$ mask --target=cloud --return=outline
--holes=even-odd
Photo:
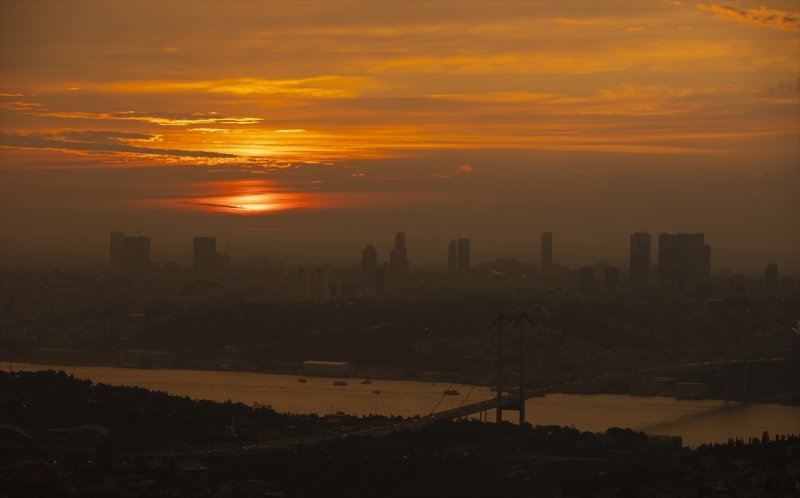
[[[156,155],[198,158],[237,158],[234,154],[229,154],[206,151],[166,149],[134,146],[127,143],[128,140],[141,140],[152,141],[157,140],[158,135],[107,131],[66,131],[57,133],[36,133],[24,134],[0,133],[0,146],[33,149],[49,149],[94,152],[128,153],[144,155]]]
[[[207,202],[182,201],[182,203],[194,206],[203,207],[221,208],[228,209],[243,209],[243,207],[229,204],[226,204]]]
[[[12,111],[20,111],[22,112],[39,110],[41,108],[41,104],[36,102],[16,101],[9,101],[5,102],[0,102],[0,109],[4,109]]]
[[[145,122],[162,126],[189,126],[203,124],[249,125],[260,123],[264,118],[252,117],[239,117],[219,115],[218,113],[150,113],[130,111],[93,112],[49,111],[43,110],[35,115],[67,119],[86,119],[132,121]]]
[[[198,127],[196,128],[190,128],[189,131],[193,131],[203,133],[220,133],[227,134],[231,132],[231,130],[226,128],[203,127]]]
[[[113,142],[122,143],[126,140],[160,141],[161,137],[156,135],[129,132],[107,131],[77,130],[61,131],[59,135],[64,138],[71,141],[95,143],[108,143]]]
[[[207,80],[171,81],[165,80],[108,82],[102,83],[87,82],[80,85],[79,89],[92,92],[133,94],[150,93],[199,93],[224,94],[242,96],[252,95],[290,97],[331,98],[346,98],[358,95],[363,88],[375,86],[368,78],[330,75],[322,75],[307,78],[293,79],[277,79],[243,78]]]
[[[704,4],[697,4],[699,9],[716,13],[727,18],[742,22],[788,31],[800,31],[800,19],[796,14],[768,8],[762,6],[757,9],[746,9],[742,10],[730,7],[713,4],[708,5]]]
[[[473,167],[471,165],[467,164],[462,164],[456,168],[457,171],[461,173],[471,173],[475,171]]]

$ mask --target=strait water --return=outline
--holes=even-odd
[[[279,412],[325,415],[340,412],[356,415],[376,414],[408,417],[428,414],[495,397],[488,387],[398,380],[373,380],[368,384],[362,384],[362,378],[336,379],[324,377],[304,377],[305,383],[299,382],[300,376],[244,372],[156,369],[139,369],[93,366],[66,366],[14,363],[14,371],[62,370],[77,377],[112,385],[136,386],[191,398],[268,405]],[[584,431],[602,432],[611,427],[624,427],[653,434],[682,436],[684,445],[693,447],[703,443],[724,442],[729,438],[760,437],[765,430],[772,434],[800,434],[800,407],[769,404],[753,404],[716,400],[686,400],[667,397],[642,397],[626,395],[589,395],[553,394],[545,397],[529,399],[526,404],[526,420],[532,424],[571,426]],[[516,421],[517,412],[504,412],[507,420]],[[458,395],[444,395],[444,390],[457,390]],[[488,420],[494,420],[494,411],[485,414]],[[343,387],[334,385],[335,380],[347,382]]]

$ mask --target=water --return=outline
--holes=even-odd
[[[337,379],[322,377],[304,377],[306,383],[301,383],[298,376],[260,373],[161,369],[137,369],[91,366],[61,366],[19,363],[14,365],[16,371],[62,370],[77,377],[114,385],[137,386],[193,398],[267,405],[280,412],[323,415],[341,412],[357,415],[375,414],[407,416],[424,415],[492,398],[495,394],[484,386],[393,380],[373,380],[368,384],[362,384],[360,379]],[[526,402],[526,420],[535,425],[552,425],[571,426],[584,431],[602,432],[611,427],[625,427],[651,434],[682,436],[685,445],[693,447],[703,443],[724,442],[731,438],[760,437],[764,429],[771,434],[800,434],[800,407],[765,404],[747,404],[717,400],[684,400],[665,397],[641,397],[625,395],[591,395],[553,394],[542,398],[533,398]],[[517,412],[504,412],[504,419],[516,422]],[[457,390],[459,395],[443,395],[447,389]],[[348,385],[335,387],[334,380],[344,380]],[[494,411],[486,414],[487,420],[494,420]]]

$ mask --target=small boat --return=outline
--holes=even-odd
[[[371,390],[372,394],[381,394],[381,391],[378,389],[374,389],[376,390]]]
[[[347,384],[347,382],[343,381],[334,381],[333,384],[335,386],[346,386]]]
[[[373,382],[369,379],[363,379],[361,382],[361,384],[368,385],[366,384],[370,384]]]
[[[446,395],[458,395],[460,394],[459,391],[458,391],[454,389],[446,389],[443,394]]]
[[[298,381],[300,383],[306,383],[306,379],[304,378],[299,378]]]

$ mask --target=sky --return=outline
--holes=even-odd
[[[215,235],[220,249],[237,258],[260,256],[296,262],[355,263],[366,243],[376,246],[380,260],[386,260],[396,232],[405,232],[411,263],[444,264],[450,238],[470,238],[474,262],[505,256],[536,262],[540,232],[554,231],[554,261],[570,266],[603,261],[626,266],[628,237],[633,232],[703,232],[712,248],[712,265],[800,266],[800,3],[796,1],[568,1],[462,2],[454,1],[311,2],[141,2],[0,1],[0,237],[3,259],[20,260],[58,254],[87,254],[105,261],[110,231],[151,235],[154,260],[189,260],[193,235]]]

